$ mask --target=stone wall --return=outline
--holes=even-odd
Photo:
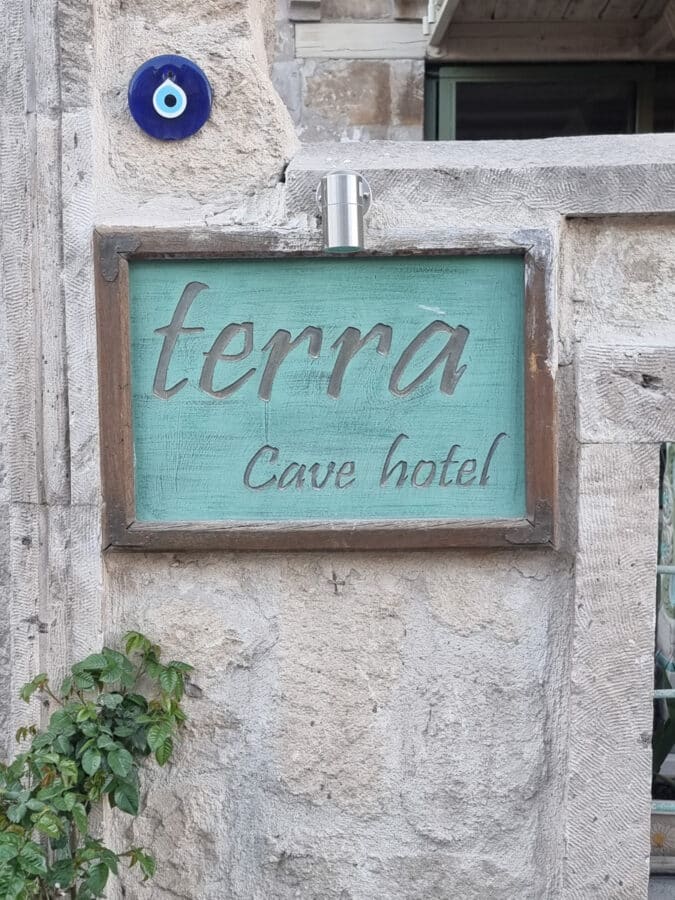
[[[2,714],[10,730],[37,711],[13,702],[19,684],[40,670],[54,671],[130,628],[141,628],[195,666],[199,697],[189,700],[189,723],[174,764],[145,778],[145,812],[136,824],[108,815],[102,826],[113,839],[149,844],[160,858],[157,878],[146,887],[126,876],[126,897],[247,900],[305,898],[441,900],[638,900],[646,895],[649,821],[649,750],[659,441],[673,437],[674,256],[675,138],[670,135],[500,144],[315,144],[297,153],[291,120],[268,79],[270,4],[197,2],[177,13],[174,4],[44,0],[38,16],[7,0],[2,60],[5,113],[1,135],[3,436],[0,493],[4,621],[8,622]],[[177,554],[100,553],[96,354],[91,236],[95,224],[274,230],[289,247],[318,245],[313,193],[324,170],[346,164],[365,172],[377,197],[367,227],[372,247],[467,247],[488,239],[507,244],[535,229],[552,243],[554,270],[548,288],[556,313],[560,434],[561,527],[559,549],[417,553]],[[179,49],[202,64],[215,86],[214,117],[199,135],[183,144],[165,145],[143,137],[126,113],[124,95],[133,68],[154,53]]]
[[[424,86],[424,60],[413,59],[325,59],[303,58],[295,43],[293,13],[287,0],[279,3],[277,18],[277,42],[272,74],[274,85],[288,107],[299,137],[305,142],[332,140],[420,140],[423,134]],[[395,3],[391,0],[356,0],[349,2],[324,0],[319,6],[322,22],[351,21],[356,30],[363,21],[390,22],[411,18],[418,22],[421,35],[421,3]]]

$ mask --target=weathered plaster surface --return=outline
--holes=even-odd
[[[665,326],[672,302],[672,218],[637,219],[635,215],[675,210],[675,139],[669,136],[467,145],[315,145],[294,158],[282,183],[281,169],[295,146],[289,117],[271,88],[264,58],[270,15],[252,2],[194,3],[178,17],[172,4],[46,0],[33,20],[7,1],[3,81],[7,111],[1,133],[3,348],[7,348],[0,527],[8,537],[0,567],[10,638],[0,651],[11,692],[31,673],[56,667],[130,628],[142,628],[196,667],[190,722],[174,765],[146,777],[147,811],[133,828],[134,842],[152,844],[161,865],[152,887],[128,882],[127,897],[373,899],[640,900],[647,884],[650,697],[656,519],[657,442],[672,436],[664,400],[655,400],[653,376],[671,391],[674,352]],[[489,234],[502,241],[533,228],[546,232],[557,256],[550,287],[559,322],[562,529],[560,551],[259,555],[101,555],[91,235],[94,224],[275,228],[293,243],[316,240],[313,193],[320,173],[334,165],[353,165],[372,179],[376,200],[368,227],[371,243],[465,246]],[[215,117],[200,138],[168,147],[142,137],[123,108],[128,77],[143,57],[178,49],[205,65],[217,89]],[[564,222],[566,214],[624,214],[621,218]],[[2,714],[12,728],[26,713],[6,704]],[[117,840],[129,824],[120,819],[111,828]]]
[[[186,897],[423,897],[484,896],[487,884],[495,896],[542,898],[556,882],[557,825],[553,812],[562,772],[554,725],[561,717],[562,676],[550,659],[564,654],[571,575],[569,560],[552,554],[492,552],[458,557],[448,554],[221,557],[111,557],[107,566],[114,631],[127,626],[145,628],[165,643],[171,656],[198,647],[200,698],[191,704],[192,721],[177,764],[148,793],[149,808],[135,839],[158,841],[170,860],[157,883],[138,896],[157,896],[158,885]],[[206,804],[209,834],[176,847],[175,835],[192,829],[202,802]]]

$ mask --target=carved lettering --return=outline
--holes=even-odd
[[[232,383],[218,390],[214,389],[213,381],[216,364],[221,361],[239,361],[249,356],[253,348],[253,323],[249,322],[242,323],[231,323],[222,330],[214,342],[210,350],[204,354],[206,358],[203,366],[199,384],[200,389],[211,396],[220,399],[230,396],[240,387],[254,375],[256,369],[252,368]],[[227,354],[223,352],[228,345],[238,333],[244,334],[244,347],[239,353]]]
[[[325,487],[335,468],[335,462],[328,462],[326,474],[323,481],[319,482],[317,477],[320,466],[319,462],[312,464],[309,468],[310,478],[310,482],[313,489],[320,490]]]
[[[255,466],[263,457],[267,453],[269,453],[271,463],[275,463],[279,456],[279,449],[270,445],[265,445],[256,452],[247,465],[245,471],[243,480],[245,485],[253,490],[263,490],[271,486],[276,483],[276,475],[272,477],[260,484],[255,485],[251,483],[251,477]]]
[[[407,397],[424,383],[441,367],[440,392],[451,396],[467,367],[459,364],[470,332],[464,325],[451,326],[437,319],[425,327],[403,350],[391,373],[387,387],[394,396]],[[230,397],[255,375],[257,367],[253,366],[236,379],[220,387],[214,385],[216,368],[220,362],[240,362],[254,353],[254,322],[231,323],[223,327],[208,350],[202,351],[204,358],[198,383],[200,390],[215,399],[222,400]],[[169,400],[189,383],[186,376],[170,387],[165,384],[179,335],[205,332],[202,326],[186,327],[184,323],[192,304],[199,293],[209,287],[204,283],[194,281],[185,286],[169,324],[156,329],[155,333],[164,337],[153,381],[153,394],[163,400]],[[327,389],[328,395],[336,400],[340,397],[345,376],[350,363],[367,344],[372,343],[377,354],[383,357],[390,355],[393,339],[393,327],[383,323],[377,323],[363,337],[361,330],[354,326],[346,327],[330,347],[336,354]],[[288,355],[303,343],[307,342],[307,353],[310,359],[320,358],[323,342],[323,329],[316,326],[307,326],[294,339],[288,330],[278,329],[261,349],[268,354],[258,388],[258,397],[264,401],[270,401],[275,379],[280,367]],[[425,347],[438,333],[448,336],[445,345],[419,373],[403,384],[406,372]],[[243,339],[243,349],[234,353],[225,352],[231,343],[241,335]]]
[[[437,319],[421,331],[410,343],[403,352],[392,372],[388,389],[395,395],[403,397],[411,393],[432,375],[445,359],[445,365],[441,379],[440,389],[444,394],[452,395],[462,375],[466,369],[466,365],[457,368],[470,331],[461,325],[454,328]],[[399,383],[407,367],[418,352],[431,337],[439,332],[451,335],[445,346],[437,355],[434,360],[425,367],[423,371],[405,387],[400,387]]]
[[[397,468],[401,467],[401,471],[397,479],[396,487],[401,488],[405,483],[407,476],[408,464],[404,461],[400,461],[391,467],[391,460],[398,447],[403,441],[408,439],[408,435],[401,433],[395,439],[390,448],[384,463],[380,480],[380,486],[384,487]]]
[[[323,334],[320,328],[308,326],[295,339],[291,340],[291,335],[288,331],[281,329],[276,332],[263,348],[263,351],[269,351],[269,356],[261,380],[258,392],[259,398],[266,401],[270,400],[274,379],[279,367],[289,353],[303,341],[308,339],[308,355],[313,358],[318,358],[321,350]]]
[[[451,447],[447,456],[442,465],[440,479],[439,483],[441,487],[446,487],[453,483],[453,479],[447,479],[448,470],[450,466],[458,464],[454,457],[456,452],[461,448],[456,444]]]
[[[480,481],[480,485],[483,486],[487,484],[489,480],[489,472],[491,463],[495,452],[500,442],[508,436],[506,433],[502,432],[496,436],[489,450],[482,471]]]
[[[164,340],[153,382],[153,393],[161,399],[168,400],[177,393],[189,382],[185,377],[170,388],[165,385],[172,356],[179,334],[199,333],[204,331],[204,327],[195,327],[185,328],[183,325],[189,309],[197,295],[203,290],[208,289],[208,285],[198,282],[189,282],[184,289],[174,312],[171,322],[167,325],[155,330],[156,334],[164,335]]]
[[[435,462],[426,460],[420,460],[415,466],[411,478],[412,485],[419,488],[424,488],[429,487],[434,480],[436,475],[436,466]],[[428,470],[428,474],[420,483],[418,478],[426,466]]]
[[[466,459],[461,465],[458,471],[456,482],[458,486],[467,486],[472,484],[476,481],[475,477],[471,477],[475,472],[477,467],[477,463],[475,459]]]
[[[349,363],[365,344],[377,337],[378,341],[376,351],[380,356],[387,356],[390,350],[392,339],[392,327],[382,324],[376,324],[362,339],[360,330],[354,327],[347,327],[330,349],[340,349],[333,368],[328,388],[328,395],[337,399],[340,395],[344,374]]]
[[[355,464],[353,461],[349,461],[342,464],[336,475],[335,482],[337,489],[343,489],[348,487],[357,480],[353,477],[355,473]],[[343,483],[342,480],[344,478],[350,479]]]
[[[284,470],[279,480],[278,485],[279,490],[284,490],[294,484],[296,488],[300,490],[304,485],[304,479],[306,467],[296,462],[291,462]]]

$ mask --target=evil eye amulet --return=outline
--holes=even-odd
[[[209,118],[212,104],[212,89],[206,76],[200,67],[188,59],[175,55],[161,55],[153,58],[144,63],[136,70],[129,84],[128,99],[130,111],[137,124],[148,134],[160,140],[178,140],[186,138],[197,132]]]

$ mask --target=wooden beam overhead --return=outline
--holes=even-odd
[[[444,0],[443,4],[438,13],[435,24],[429,39],[429,45],[433,47],[438,47],[443,41],[446,35],[453,17],[461,0]]]
[[[576,61],[614,61],[641,60],[646,57],[642,44],[643,32],[642,25],[636,21],[606,22],[599,20],[584,22],[569,20],[554,22],[505,22],[501,20],[471,23],[455,22],[439,47],[429,46],[427,53],[431,60],[447,62],[491,62]],[[669,47],[670,37],[667,44],[660,43],[652,53],[650,59],[671,59],[675,53]]]
[[[660,17],[646,32],[642,40],[642,49],[646,56],[651,57],[667,48],[675,38],[675,0],[669,0]]]
[[[340,22],[321,22],[317,23],[298,23],[295,27],[295,47],[296,57],[303,58],[356,59],[424,59],[427,44],[420,23],[388,22],[366,22],[359,24]]]

